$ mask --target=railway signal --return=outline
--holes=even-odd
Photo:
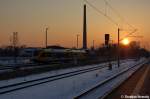
[[[109,44],[110,35],[109,34],[105,34],[105,45],[108,46]]]

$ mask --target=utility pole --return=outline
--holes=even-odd
[[[118,67],[120,67],[120,29],[118,27],[118,45],[117,49],[118,59]]]
[[[46,49],[47,47],[47,37],[48,29],[47,27],[45,32],[46,34],[45,46]]]
[[[94,50],[94,45],[95,41],[93,39],[93,48]]]
[[[80,35],[78,33],[77,35],[77,50],[78,48],[78,39]]]

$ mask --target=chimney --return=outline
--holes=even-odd
[[[83,14],[84,12],[83,19],[83,49],[87,49],[87,30],[86,17],[86,5],[84,3],[84,10]]]

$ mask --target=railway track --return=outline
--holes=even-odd
[[[20,66],[0,66],[0,73],[3,73],[13,71],[17,69],[21,69],[19,70],[24,69],[22,70],[28,69],[32,69],[44,67],[48,67],[56,65],[59,65],[59,63],[53,63],[51,64],[23,64]],[[125,63],[127,61],[125,60],[121,60],[122,63]],[[112,61],[112,64],[116,63],[114,62],[116,61]],[[130,60],[130,59],[129,58],[129,60]],[[133,59],[132,58],[132,60],[133,60]]]
[[[45,64],[22,64],[15,66],[15,64],[11,66],[2,66],[1,65],[0,70],[12,69],[12,70],[16,68],[23,68],[36,67],[43,66]],[[20,67],[20,65],[21,65],[21,66]]]
[[[32,80],[24,81],[13,84],[6,85],[4,86],[0,86],[0,95],[3,94],[9,93],[15,91],[30,87],[38,85],[45,83],[50,82],[61,79],[74,76],[77,75],[78,75],[89,72],[98,70],[103,68],[107,68],[107,66],[105,65],[97,65],[89,68],[77,70],[70,72],[65,73],[52,76],[49,76],[45,77]],[[115,62],[112,62],[112,64],[115,64]]]
[[[52,67],[60,64],[25,64],[27,65],[15,66],[4,66],[0,67],[0,74],[7,72],[7,73],[10,72],[17,70],[26,70],[35,69],[47,67]]]
[[[104,98],[109,94],[115,89],[123,82],[127,79],[135,73],[133,72],[135,72],[145,64],[147,62],[142,62],[140,63],[139,63],[129,68],[124,70],[117,74],[113,75],[112,76],[108,78],[103,81],[102,80],[99,84],[95,85],[91,88],[84,91],[80,94],[73,98],[76,99],[102,99]],[[122,79],[121,80],[117,82],[118,79]]]
[[[76,70],[71,72],[60,74],[52,76],[46,77],[41,78],[27,81],[23,81],[18,83],[2,86],[0,88],[0,94],[3,94],[19,90],[30,87],[41,84],[45,83],[50,82],[61,79],[74,76],[77,75],[78,75],[89,72],[101,69],[107,67],[106,65],[101,65],[103,66],[96,66],[85,69]]]

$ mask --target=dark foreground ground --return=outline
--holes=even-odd
[[[125,95],[130,96],[134,96],[138,95],[143,96],[150,96],[150,63],[149,63],[145,65],[143,65],[143,67],[139,69],[139,70],[135,72],[135,74],[128,79],[115,90],[104,99],[122,99],[120,98],[125,99]],[[139,98],[137,99],[142,99],[143,98]],[[126,98],[129,99],[131,98]],[[146,72],[147,70],[147,74]],[[144,76],[145,74],[145,78]],[[138,98],[134,98],[136,99]]]

